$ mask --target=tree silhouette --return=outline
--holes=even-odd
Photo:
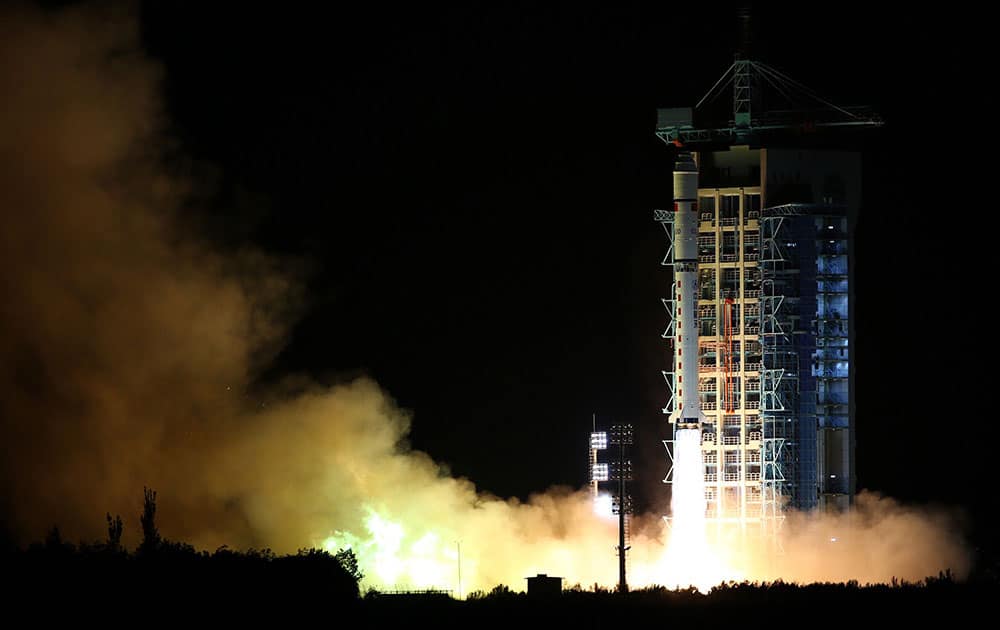
[[[364,576],[359,568],[357,558],[352,549],[348,548],[344,548],[339,550],[334,556],[347,574],[353,578],[356,582],[360,582]]]
[[[160,537],[155,524],[157,492],[144,487],[143,542],[134,554],[121,547],[122,520],[107,513],[108,542],[68,544],[57,527],[50,529],[42,542],[0,553],[0,564],[14,579],[5,584],[5,596],[14,601],[42,603],[37,610],[64,609],[75,615],[87,609],[104,614],[102,607],[134,606],[142,620],[147,618],[149,601],[162,602],[163,609],[193,616],[208,613],[259,623],[262,612],[289,616],[312,610],[339,611],[346,620],[365,614],[375,628],[423,617],[455,622],[466,620],[491,628],[498,619],[511,620],[510,626],[524,619],[553,618],[562,626],[599,626],[619,622],[624,611],[661,623],[667,615],[681,625],[701,627],[732,627],[763,606],[798,611],[839,608],[861,610],[880,608],[893,611],[899,626],[910,620],[923,622],[943,609],[992,611],[999,581],[995,572],[981,572],[962,582],[947,570],[918,582],[894,579],[891,584],[860,585],[856,579],[844,583],[726,582],[705,594],[693,588],[671,589],[659,585],[622,594],[596,584],[592,592],[576,584],[553,598],[529,598],[501,583],[488,592],[476,590],[459,603],[440,591],[382,595],[371,589],[359,600],[358,582],[362,577],[354,551],[344,548],[334,554],[308,547],[290,555],[276,555],[269,549],[237,551],[221,545],[214,553],[200,552],[189,544]],[[704,613],[710,606],[713,621],[705,622]]]
[[[120,515],[116,515],[114,520],[108,512],[106,516],[108,527],[108,531],[107,548],[112,551],[119,551],[121,548],[121,541],[123,530],[123,523]]]
[[[143,512],[140,519],[143,535],[143,539],[138,550],[145,553],[152,552],[159,548],[161,541],[160,536],[155,524],[156,502],[156,498],[157,494],[155,490],[144,487],[144,501]]]

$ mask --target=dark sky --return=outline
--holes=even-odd
[[[144,5],[143,21],[148,51],[163,62],[171,122],[182,152],[196,156],[211,210],[199,202],[196,217],[223,248],[254,245],[289,258],[289,265],[305,269],[308,304],[286,349],[264,379],[302,370],[325,382],[368,373],[414,414],[411,442],[487,490],[506,496],[586,481],[585,442],[593,412],[601,423],[630,420],[639,428],[638,469],[653,489],[664,473],[661,366],[668,360],[661,342],[664,239],[651,211],[670,202],[669,151],[652,135],[657,105],[693,105],[730,64],[736,41],[735,9],[727,7],[680,8],[680,2],[641,8],[580,3],[505,3],[488,7],[375,6],[315,10],[307,3],[248,8],[251,3],[151,2]],[[978,82],[988,56],[972,15],[873,13],[866,3],[838,3],[795,13],[755,7],[755,55],[841,104],[873,104],[888,124],[865,142],[865,200],[857,232],[858,485],[909,500],[985,506],[978,475],[986,473],[981,444],[990,421],[989,315],[983,277],[990,209],[978,183],[987,168],[961,164],[983,143]]]

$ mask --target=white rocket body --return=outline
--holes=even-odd
[[[673,176],[674,216],[673,229],[674,265],[674,297],[676,301],[674,364],[676,378],[677,400],[670,421],[674,423],[676,429],[700,429],[705,417],[701,411],[698,389],[698,333],[697,310],[698,288],[698,213],[697,204],[698,174],[697,167],[690,153],[682,151],[677,156]]]

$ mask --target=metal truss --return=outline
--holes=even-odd
[[[654,210],[654,220],[660,223],[664,229],[668,244],[667,253],[660,265],[671,267],[674,265],[674,250],[673,235],[674,213],[666,210]],[[667,312],[667,326],[660,337],[664,339],[674,339],[676,334],[676,289],[675,282],[670,282],[670,296],[661,300]],[[672,364],[670,369],[661,371],[666,383],[669,396],[665,405],[662,409],[662,414],[669,414],[673,412],[677,402],[676,397],[676,373]]]
[[[661,440],[667,452],[669,463],[669,469],[662,483],[673,484],[673,474],[675,461],[673,455],[673,448],[675,444],[675,440]]]
[[[760,373],[760,415],[763,433],[761,458],[762,466],[762,508],[767,532],[780,548],[779,530],[783,521],[783,508],[791,499],[790,484],[794,484],[797,441],[798,358],[791,333],[791,312],[797,305],[797,300],[784,294],[792,262],[783,242],[784,217],[793,214],[782,209],[774,213],[767,208],[760,221],[762,249],[759,264],[761,273],[760,322],[760,338],[763,364]]]

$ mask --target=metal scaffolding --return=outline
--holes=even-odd
[[[708,520],[715,523],[735,523],[744,529],[752,525],[777,545],[786,507],[810,509],[821,501],[840,500],[851,493],[848,465],[824,460],[825,454],[848,452],[840,447],[825,449],[826,441],[848,439],[849,422],[847,229],[844,207],[820,204],[791,204],[761,209],[759,187],[704,189],[698,239],[700,287],[697,305],[699,398],[705,417],[701,444]],[[669,415],[676,405],[676,367],[672,363],[662,370],[668,393],[662,412]],[[676,304],[673,293],[663,300],[668,323],[661,337],[674,343]],[[672,266],[672,213],[658,210],[653,217],[665,227],[669,247],[662,265]],[[673,483],[673,439],[663,440],[671,462],[664,483]],[[734,251],[735,261],[720,254],[725,251]],[[737,198],[737,202],[718,202],[724,197]],[[729,213],[735,221],[721,221]]]
[[[734,525],[744,530],[750,525],[764,532],[763,522],[767,515],[762,481],[765,476],[763,433],[760,418],[762,352],[759,339],[760,275],[757,269],[760,245],[760,187],[721,190],[699,190],[699,292],[697,304],[699,396],[701,409],[705,415],[701,440],[705,487],[706,519],[717,526]],[[673,264],[673,212],[655,210],[654,219],[663,225],[667,238],[667,254],[662,263],[665,267]],[[676,367],[672,363],[662,371],[667,387],[667,402],[663,409],[664,414],[672,414],[676,400]],[[662,337],[672,343],[676,332],[674,325],[676,302],[672,294],[662,300],[667,312],[667,325]],[[673,483],[673,439],[663,440],[671,465],[663,482]]]
[[[654,220],[660,223],[664,229],[668,244],[666,255],[660,265],[672,268],[674,263],[673,230],[674,216],[673,212],[662,210],[654,210]],[[670,286],[670,297],[660,298],[667,313],[667,325],[661,337],[672,344],[676,334],[676,285],[671,281]],[[672,363],[669,370],[661,370],[666,383],[668,394],[666,402],[661,413],[668,415],[673,412],[676,401],[676,372]]]
[[[655,135],[682,154],[704,147],[697,157],[697,201],[690,189],[677,200],[678,183],[690,170],[674,168],[675,210],[697,211],[696,247],[689,240],[696,230],[683,230],[674,244],[674,212],[655,210],[654,217],[665,229],[669,243],[663,265],[674,268],[675,245],[686,253],[675,271],[670,295],[662,299],[669,319],[663,337],[676,345],[680,331],[685,345],[694,341],[676,320],[689,327],[687,307],[696,311],[697,348],[679,348],[663,373],[669,394],[662,412],[673,417],[694,384],[682,380],[697,380],[707,519],[719,523],[738,523],[744,532],[751,523],[777,543],[785,507],[811,508],[819,504],[848,505],[854,491],[853,414],[851,405],[847,206],[856,209],[860,185],[860,163],[844,152],[792,148],[802,131],[880,127],[882,119],[868,108],[838,106],[778,70],[748,57],[749,12],[741,12],[743,41],[731,65],[694,107],[659,108]],[[706,106],[732,87],[731,119],[719,121]],[[697,276],[684,281],[697,289],[697,303],[678,305],[679,296],[689,301],[690,294],[676,290],[677,274],[688,276],[691,264],[697,264]],[[680,353],[697,355],[697,374],[679,377]],[[672,484],[674,439],[664,440],[671,466],[663,482]],[[823,199],[823,204],[783,203]],[[689,214],[678,221],[688,227]]]
[[[761,271],[760,320],[761,367],[760,374],[760,415],[762,427],[762,476],[761,487],[763,510],[771,528],[777,533],[783,518],[783,509],[789,498],[788,484],[794,484],[794,466],[789,464],[794,461],[797,447],[795,414],[797,395],[798,365],[792,338],[792,315],[797,298],[787,294],[796,271],[782,241],[781,229],[785,219],[780,213],[775,216],[765,213],[760,222],[761,251],[759,265]]]

